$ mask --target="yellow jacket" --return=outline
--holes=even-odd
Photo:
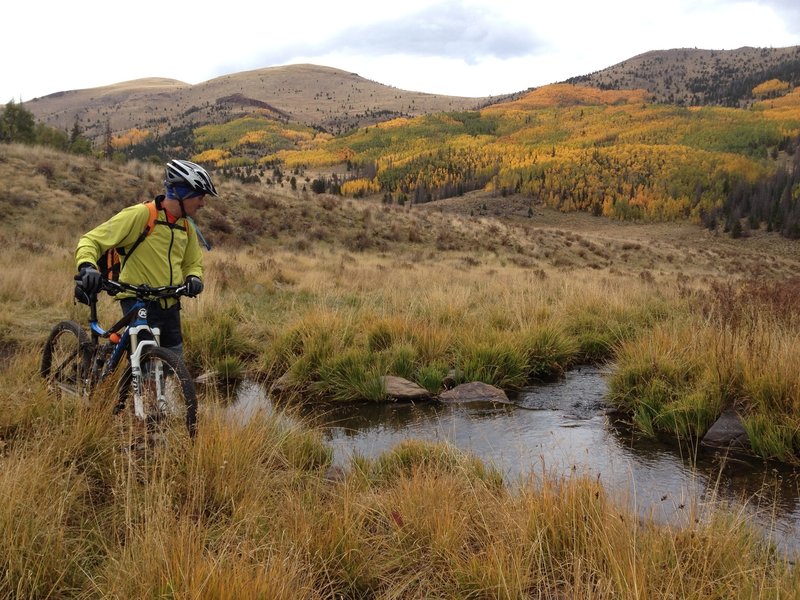
[[[158,214],[154,228],[130,257],[123,257],[119,280],[133,285],[146,284],[153,287],[182,284],[188,276],[193,275],[202,279],[203,273],[202,254],[194,226],[183,217],[173,224],[169,224],[163,208]],[[150,213],[146,204],[138,204],[124,209],[107,221],[82,236],[79,240],[75,255],[76,268],[87,262],[97,266],[99,258],[109,248],[131,248],[147,225]],[[118,298],[129,297],[133,294],[119,293]],[[169,299],[168,306],[174,304],[175,300]]]

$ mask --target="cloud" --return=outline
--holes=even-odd
[[[509,20],[507,16],[495,13],[487,6],[469,7],[460,2],[446,2],[400,18],[351,29],[332,39],[329,47],[360,52],[367,50],[384,54],[405,54],[415,56],[438,56],[462,59],[470,65],[486,57],[506,59],[533,54],[537,51],[537,44],[530,30]]]
[[[138,33],[135,42],[118,44],[112,53],[104,52],[96,33],[123,31],[130,18],[127,5],[85,0],[79,15],[66,3],[50,2],[49,18],[37,24],[38,37],[33,40],[24,24],[38,20],[41,1],[11,3],[3,15],[10,25],[0,37],[0,55],[15,58],[4,62],[0,82],[0,103],[15,96],[28,98],[62,90],[97,86],[145,76],[171,77],[191,84],[243,70],[306,62],[341,68],[404,89],[477,96],[504,93],[602,69],[647,51],[683,47],[734,49],[742,46],[779,47],[797,45],[800,38],[800,0],[672,0],[659,6],[639,0],[613,0],[599,4],[596,0],[406,0],[392,4],[363,0],[294,0],[288,3],[254,3],[243,0],[227,0],[223,12],[213,0],[196,0],[193,9],[197,14],[213,14],[208,35],[181,60],[164,59],[164,30],[147,28]],[[136,7],[145,15],[163,12],[158,0],[140,0]]]
[[[793,34],[800,34],[800,4],[795,0],[758,0],[758,4],[774,9],[783,20],[786,30]]]
[[[438,57],[462,60],[467,64],[475,64],[488,58],[509,59],[532,55],[541,51],[542,45],[531,29],[494,10],[489,6],[474,5],[468,7],[464,2],[451,0],[397,17],[349,27],[324,40],[315,43],[293,44],[271,52],[264,58],[277,65],[300,56],[322,56],[332,54],[351,55]]]
[[[787,12],[791,14],[798,14],[798,6],[796,0],[756,0],[756,3],[770,7],[780,12]]]

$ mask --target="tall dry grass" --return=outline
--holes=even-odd
[[[564,598],[796,598],[800,573],[752,530],[743,513],[715,512],[681,526],[667,527],[637,516],[593,479],[536,475],[517,485],[505,485],[499,473],[450,446],[409,441],[374,459],[356,457],[333,479],[326,475],[331,456],[318,435],[287,414],[254,413],[244,420],[221,405],[204,405],[201,428],[194,443],[131,447],[129,434],[102,408],[65,400],[59,411],[41,387],[21,384],[13,369],[1,369],[0,384],[20,397],[37,418],[25,420],[26,412],[7,411],[9,399],[4,393],[2,404],[7,426],[19,418],[25,426],[4,428],[0,476],[0,596],[17,598],[106,597],[253,598]]]
[[[725,407],[733,407],[740,415],[754,452],[760,456],[800,463],[800,372],[798,368],[800,319],[792,301],[795,296],[797,281],[787,280],[782,282],[753,282],[740,286],[715,289],[703,297],[701,310],[686,314],[638,334],[636,338],[622,345],[617,353],[617,368],[611,380],[612,400],[633,414],[638,426],[649,432],[661,431],[695,438],[704,434]]]
[[[574,269],[569,273],[552,265],[533,270],[497,253],[472,262],[461,252],[372,252],[357,254],[320,242],[300,252],[265,246],[218,248],[207,255],[206,292],[198,298],[184,302],[187,359],[192,369],[229,381],[250,375],[271,383],[288,374],[292,394],[305,400],[383,400],[380,376],[390,374],[410,378],[435,394],[441,391],[448,372],[456,382],[478,380],[512,391],[537,380],[557,375],[575,363],[613,359],[644,363],[646,389],[620,369],[613,385],[622,387],[620,405],[631,412],[638,426],[646,432],[666,431],[683,436],[701,436],[726,405],[743,405],[753,445],[760,454],[791,460],[798,452],[794,332],[798,320],[786,314],[786,300],[779,290],[757,294],[750,288],[751,301],[745,305],[734,289],[710,288],[705,282],[647,276],[638,271]],[[9,275],[0,284],[0,337],[11,350],[41,343],[50,324],[61,318],[85,319],[85,309],[71,301],[71,250],[47,241],[5,246],[0,253],[0,264]],[[100,311],[105,323],[117,318],[115,303],[104,300]],[[668,366],[677,347],[694,367]],[[657,370],[687,368],[687,373],[665,376]]]
[[[235,269],[239,283],[236,294],[236,328],[250,343],[238,342],[230,329],[225,337],[233,345],[248,346],[260,356],[257,368],[269,378],[291,371],[294,381],[309,392],[316,388],[330,393],[325,374],[342,376],[341,368],[331,362],[349,356],[353,381],[366,383],[382,374],[397,374],[422,382],[423,374],[451,369],[472,380],[480,380],[514,390],[536,379],[559,373],[576,362],[609,359],[616,343],[666,317],[669,301],[680,303],[673,290],[657,290],[642,279],[588,272],[579,280],[544,275],[501,262],[478,266],[455,266],[448,260],[422,260],[397,266],[394,258],[379,256],[353,257],[347,253],[328,251],[300,256],[272,253],[265,270],[264,259],[240,255],[236,261],[221,252],[209,268],[210,292],[195,305],[206,315],[224,315],[231,310],[229,296],[214,289],[215,268],[223,270],[223,285],[230,286],[228,274]],[[342,389],[341,398],[354,399],[369,397],[341,381],[332,388]],[[214,317],[201,320],[204,340],[221,324]],[[213,348],[215,344],[197,343],[197,348]],[[194,307],[188,306],[186,313],[190,319]]]

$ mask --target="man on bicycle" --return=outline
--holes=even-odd
[[[143,239],[139,238],[148,226],[150,210],[145,204],[134,205],[124,209],[80,238],[75,255],[75,261],[79,272],[78,283],[87,294],[97,293],[102,287],[102,276],[98,269],[98,259],[110,248],[122,248],[129,251],[136,244],[135,251],[122,257],[119,281],[136,285],[155,287],[186,284],[186,295],[194,297],[203,291],[203,260],[197,232],[192,219],[198,210],[203,207],[206,195],[219,196],[208,173],[203,167],[186,160],[171,160],[166,164],[165,195],[156,198],[157,217],[152,230]],[[176,299],[166,299],[148,306],[148,321],[151,327],[160,328],[160,345],[182,355],[182,339],[180,319],[180,302]],[[136,300],[123,292],[118,295],[124,315]]]

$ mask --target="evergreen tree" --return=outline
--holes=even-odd
[[[70,133],[69,142],[70,145],[74,144],[82,134],[82,130],[80,127],[77,117],[76,118]]]
[[[318,179],[314,179],[311,184],[311,189],[313,193],[319,194],[324,193],[327,187],[325,178],[320,178]]]
[[[5,142],[10,142],[35,143],[35,121],[32,113],[20,105],[15,104],[12,99],[5,107],[3,111],[0,115],[0,141]]]
[[[113,143],[113,137],[111,128],[110,124],[110,120],[107,120],[104,135],[104,149],[105,155],[107,160],[112,160],[114,154]]]

